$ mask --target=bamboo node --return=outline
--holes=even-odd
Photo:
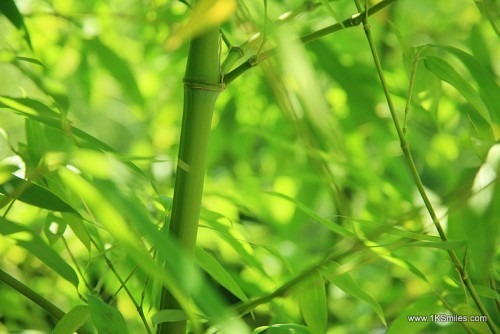
[[[217,82],[217,83],[205,81],[197,79],[184,78],[183,82],[185,87],[196,90],[203,90],[208,91],[219,92],[223,91],[225,87],[223,83],[221,82]]]

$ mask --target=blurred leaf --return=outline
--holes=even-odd
[[[221,285],[242,301],[247,301],[248,298],[240,287],[236,282],[217,259],[201,247],[196,247],[196,257],[198,265],[204,270]]]
[[[488,109],[479,95],[469,83],[463,78],[460,75],[449,63],[439,58],[432,56],[426,56],[424,59],[424,63],[427,68],[442,80],[450,84],[472,105],[476,112],[478,112],[491,126],[492,120]]]
[[[12,175],[12,178],[6,182],[0,185],[0,192],[8,196],[11,200],[15,199],[40,208],[50,210],[64,212],[76,212],[73,208],[53,193],[46,189],[29,181],[19,178],[16,176]]]
[[[355,236],[354,234],[346,229],[341,225],[327,219],[322,218],[317,214],[310,208],[300,203],[292,198],[280,193],[274,192],[265,192],[272,196],[284,199],[296,205],[297,209],[301,210],[310,217],[317,221],[334,232],[344,237],[349,237],[354,238]]]
[[[72,309],[62,318],[61,318],[52,332],[52,334],[72,334],[76,332],[86,322],[89,317],[89,307],[85,305],[77,305]]]
[[[19,168],[19,167],[15,165],[5,164],[0,164],[0,184],[3,184],[7,182],[11,179],[13,178],[13,173],[20,169]]]
[[[314,334],[322,334],[326,333],[328,318],[327,309],[327,300],[325,286],[321,273],[318,271],[311,275],[298,286],[298,293],[300,309],[305,322],[310,330]]]
[[[124,58],[119,55],[114,51],[103,43],[97,38],[87,41],[89,50],[94,51],[102,65],[116,80],[118,84],[122,87],[124,93],[131,98],[133,102],[139,105],[144,105],[144,99],[137,85],[137,82],[133,73],[129,65]]]
[[[500,122],[500,89],[491,73],[481,65],[475,57],[459,49],[452,47],[443,47],[445,46],[439,47],[451,53],[461,60],[464,65],[466,66],[477,83],[480,90],[480,96],[488,108],[492,117],[492,121],[496,123]]]
[[[47,215],[44,225],[44,233],[48,240],[50,245],[52,245],[63,236],[67,225],[63,219],[54,215],[53,213],[49,212]]]
[[[323,273],[328,280],[342,290],[353,297],[358,299],[368,304],[376,313],[386,328],[387,325],[383,310],[381,306],[377,301],[361,288],[359,286],[353,278],[347,273],[339,275],[337,273],[337,268],[340,266],[336,263],[332,263],[323,269]]]
[[[474,333],[490,333],[491,331],[484,320],[483,321],[479,321],[475,320],[477,321],[469,321],[465,322],[466,326],[471,329],[472,329]],[[459,315],[465,315],[469,317],[473,316],[477,317],[481,315],[477,310],[470,305],[466,304],[459,304],[461,305],[457,305],[454,309]]]
[[[129,333],[122,315],[117,309],[105,303],[100,299],[92,295],[88,295],[88,307],[90,316],[99,333],[106,334],[124,334]]]
[[[492,299],[500,299],[500,293],[494,290],[489,287],[482,285],[474,285],[474,287],[479,296]]]
[[[262,326],[255,329],[252,333],[253,334],[257,334],[265,332],[268,333],[273,333],[275,332],[282,333],[286,332],[284,333],[305,334],[311,334],[310,330],[308,328],[301,325],[293,324],[273,324],[275,325],[267,326]],[[275,331],[273,332],[273,329],[279,329],[279,331]]]
[[[25,40],[30,48],[32,49],[31,39],[28,31],[24,22],[22,14],[19,11],[16,5],[14,0],[2,0],[0,3],[0,10],[7,18],[18,30],[22,31]]]
[[[155,326],[161,323],[170,322],[182,321],[187,320],[187,318],[186,313],[181,310],[165,310],[165,309],[159,311],[152,316],[152,321],[154,326]]]
[[[403,333],[407,334],[420,333],[425,333],[424,329],[428,327],[432,323],[430,320],[426,322],[423,321],[419,322],[414,322],[408,321],[408,316],[429,316],[437,313],[442,310],[442,308],[437,301],[436,297],[432,296],[425,297],[422,297],[399,312],[398,317],[390,323],[386,334],[398,334]]]
[[[78,278],[72,267],[68,265],[64,259],[55,251],[49,246],[31,229],[5,219],[1,219],[0,224],[0,234],[8,236],[15,241],[17,245],[27,250],[32,255],[36,257],[70,283],[77,287],[79,282]]]
[[[28,98],[15,98],[7,96],[2,95],[0,98],[0,108],[8,108],[16,112],[21,115],[29,117],[30,116],[38,116],[58,119],[60,116],[60,114],[40,101]]]
[[[166,48],[170,50],[176,49],[189,38],[195,37],[207,30],[223,22],[232,15],[236,8],[236,0],[197,0],[187,23],[182,26],[169,36],[165,42]]]
[[[187,256],[181,251],[179,247],[166,233],[162,233],[152,221],[146,209],[134,194],[121,192],[110,180],[95,180],[91,183],[81,176],[61,167],[59,174],[71,190],[79,195],[92,213],[96,220],[106,228],[141,268],[150,276],[168,287],[188,316],[189,320],[193,321],[193,326],[197,327],[198,318],[194,314],[194,310],[189,300],[188,295],[192,297],[198,307],[216,323],[226,324],[241,323],[238,319],[231,320],[228,316],[228,310],[214,290],[204,283],[203,277]],[[146,248],[140,235],[144,235],[154,247],[160,261],[154,259]],[[166,264],[166,269],[161,266],[162,262]]]
[[[62,213],[63,221],[68,224],[73,232],[86,248],[90,253],[91,247],[91,241],[89,233],[86,228],[84,222],[80,216],[76,214],[70,213]]]

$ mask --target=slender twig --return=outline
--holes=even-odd
[[[344,29],[357,26],[361,24],[363,16],[370,16],[399,0],[386,0],[378,3],[364,12],[356,14],[345,20],[336,24],[331,25],[304,36],[298,40],[303,44],[314,41],[326,36]],[[276,49],[271,49],[260,53],[258,57],[254,55],[248,58],[247,60],[230,72],[224,75],[224,84],[227,85],[249,69],[257,65],[261,62],[271,57],[276,53]]]
[[[441,240],[446,241],[448,240],[445,232],[428,196],[415,164],[410,148],[398,119],[396,111],[385,78],[377,51],[375,47],[368,22],[368,11],[366,9],[362,17],[362,21],[365,33],[372,55],[391,115],[395,127],[400,141],[401,147],[408,164],[415,183],[422,199],[438,233]],[[471,296],[482,315],[486,316],[487,320],[487,324],[493,333],[497,333],[497,329],[475,289],[467,273],[466,267],[462,263],[454,250],[451,249],[447,251],[451,260],[459,274],[461,280],[469,292]],[[354,0],[359,11],[361,12],[361,7],[358,0]]]

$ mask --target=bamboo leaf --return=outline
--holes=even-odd
[[[11,179],[6,182],[0,184],[0,192],[12,200],[14,199],[44,209],[62,212],[76,212],[73,208],[52,192],[30,181],[25,180],[12,175]]]
[[[155,326],[161,323],[169,322],[186,321],[187,317],[186,313],[180,310],[164,310],[166,309],[158,311],[156,314],[155,313],[152,317],[152,321]]]
[[[31,38],[28,30],[24,22],[22,14],[19,11],[14,0],[2,0],[0,3],[0,10],[15,27],[23,33],[25,41],[26,41],[28,45],[32,50]]]
[[[291,202],[296,205],[298,209],[334,232],[340,235],[340,236],[354,238],[355,236],[354,234],[340,225],[327,219],[323,218],[317,214],[313,210],[292,198],[280,193],[274,192],[265,192],[269,195],[284,199]]]
[[[64,220],[60,217],[55,216],[53,213],[49,212],[47,215],[44,225],[44,233],[48,240],[50,245],[52,245],[58,240],[62,237],[67,225]]]
[[[204,270],[220,284],[238,298],[243,301],[248,301],[248,298],[240,287],[227,271],[216,258],[202,248],[197,246],[196,251],[196,257],[198,265]]]
[[[255,329],[252,333],[253,334],[257,334],[265,332],[272,333],[283,333],[306,334],[311,334],[310,330],[308,328],[301,325],[295,324],[273,324],[275,325],[267,326],[261,326]],[[277,329],[274,332],[273,329]],[[287,332],[282,332],[285,331]]]
[[[165,45],[168,49],[172,50],[177,48],[188,39],[195,37],[212,27],[216,26],[223,22],[232,15],[236,8],[236,0],[197,0],[192,12],[186,24],[185,24],[166,39]]]
[[[133,73],[130,67],[126,61],[114,51],[97,38],[88,41],[89,45],[89,50],[93,50],[95,52],[104,68],[109,71],[112,76],[116,79],[118,83],[126,94],[131,97],[132,100],[139,105],[144,105],[144,99],[137,85],[137,82]]]
[[[72,334],[76,332],[86,322],[89,317],[89,307],[85,305],[77,305],[71,310],[62,318],[61,318],[52,332],[52,334]]]
[[[500,119],[500,96],[500,88],[491,74],[487,69],[483,67],[475,57],[457,48],[445,46],[439,48],[441,48],[451,53],[462,61],[462,63],[466,66],[477,83],[480,90],[479,92],[482,99],[488,108],[494,121],[499,123]]]
[[[37,100],[29,98],[16,98],[2,95],[0,98],[0,108],[8,108],[21,115],[29,117],[30,116],[39,116],[51,118],[59,118],[60,114],[53,109],[49,107],[45,104]]]
[[[0,234],[8,236],[15,241],[17,245],[27,250],[31,254],[36,257],[70,283],[77,287],[79,282],[78,278],[72,267],[68,265],[64,259],[41,239],[34,231],[26,227],[2,218],[0,222]]]
[[[122,315],[117,309],[105,303],[101,300],[93,295],[88,295],[88,305],[90,316],[99,333],[108,334],[124,334],[129,333]]]
[[[314,334],[321,334],[326,333],[328,312],[325,285],[321,273],[318,271],[308,277],[309,278],[299,285],[299,306],[305,322],[310,330]]]
[[[427,328],[431,323],[431,321],[410,321],[408,320],[410,316],[427,316],[438,313],[442,309],[434,296],[426,296],[419,299],[402,310],[399,313],[395,320],[390,323],[386,334],[398,334],[403,333],[408,334],[419,333],[423,333],[425,328]]]
[[[62,213],[63,221],[68,224],[78,239],[79,239],[90,253],[91,247],[91,240],[90,235],[85,225],[83,219],[79,215],[71,213]]]
[[[438,77],[451,85],[472,105],[476,112],[480,114],[491,126],[492,123],[491,116],[486,106],[479,95],[471,85],[463,78],[460,75],[449,63],[439,58],[432,56],[427,56],[424,60],[425,66]]]
[[[339,275],[337,273],[337,268],[340,266],[336,263],[333,263],[324,269],[323,268],[323,273],[328,280],[335,285],[351,296],[364,302],[368,304],[376,313],[384,325],[384,326],[388,326],[387,325],[383,310],[379,303],[371,296],[363,290],[351,276],[347,273]]]

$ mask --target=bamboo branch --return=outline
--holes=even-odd
[[[438,233],[442,241],[448,240],[445,232],[428,196],[415,164],[409,145],[406,139],[405,134],[399,122],[393,102],[385,78],[377,51],[375,47],[368,22],[368,13],[365,9],[361,16],[364,29],[376,68],[386,99],[391,115],[395,127],[399,138],[401,147],[408,164],[416,186]],[[447,250],[451,260],[459,274],[461,280],[469,292],[471,296],[482,315],[486,316],[487,320],[487,324],[493,333],[498,333],[496,326],[493,322],[475,289],[468,275],[465,266],[462,264],[454,249]],[[358,0],[354,0],[359,11],[361,10]]]
[[[304,36],[299,39],[302,44],[305,44],[316,40],[344,29],[350,28],[358,26],[362,23],[363,17],[370,16],[378,12],[393,3],[397,2],[399,0],[386,0],[380,2],[363,12],[356,14],[345,20],[336,24],[331,25]],[[263,61],[271,57],[277,52],[275,48],[262,52],[258,55],[252,55],[243,63],[228,73],[224,74],[223,81],[225,85],[229,84],[246,71],[254,67]],[[242,51],[242,46],[238,48]],[[255,40],[255,37],[251,38]]]

